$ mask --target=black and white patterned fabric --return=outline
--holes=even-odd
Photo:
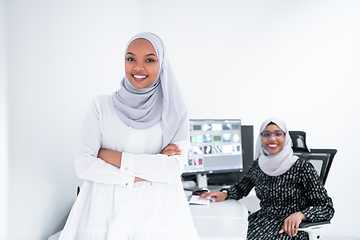
[[[227,198],[237,200],[248,195],[254,186],[256,194],[260,201],[260,210],[250,215],[248,219],[249,223],[247,239],[266,240],[277,239],[281,240],[296,239],[308,239],[308,234],[305,232],[299,232],[294,238],[284,233],[280,234],[278,233],[281,229],[284,221],[289,215],[300,211],[307,217],[307,221],[317,222],[315,221],[329,220],[333,217],[334,213],[333,203],[326,190],[320,182],[315,169],[310,163],[302,159],[298,159],[292,167],[288,171],[281,175],[277,176],[270,176],[265,174],[259,167],[258,160],[255,160],[248,172],[241,180],[229,188]]]

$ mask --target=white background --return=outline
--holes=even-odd
[[[118,89],[123,73],[123,55],[126,42],[135,34],[142,31],[156,32],[165,42],[173,68],[188,105],[190,118],[241,118],[244,124],[254,125],[255,135],[264,119],[274,116],[284,119],[291,130],[303,130],[307,132],[307,143],[310,148],[338,148],[326,186],[334,202],[336,211],[331,227],[326,228],[326,235],[359,237],[360,162],[358,154],[360,130],[359,125],[360,91],[360,0],[319,0],[258,0],[254,1],[240,0],[202,0],[164,1],[77,0],[48,1],[44,0],[0,0],[0,173],[2,178],[8,177],[7,181],[0,180],[1,211],[8,209],[8,220],[0,213],[1,227],[7,229],[7,238],[0,228],[0,238],[8,240],[42,240],[61,229],[76,195],[76,188],[81,182],[75,174],[73,162],[74,149],[84,115],[92,97],[101,94],[110,94]]]
[[[8,155],[7,122],[7,111],[6,78],[6,70],[5,47],[5,34],[4,13],[4,9],[1,0],[0,3],[0,240],[6,239],[7,219],[7,201],[8,193],[7,195],[8,181]]]

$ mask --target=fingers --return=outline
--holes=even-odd
[[[212,194],[215,192],[206,192],[202,194],[198,197],[201,199],[205,199],[209,197],[212,197]]]
[[[295,236],[298,232],[299,224],[300,224],[302,220],[306,219],[304,215],[302,213],[298,212],[293,214],[292,214],[284,220],[284,223],[282,228],[279,232],[280,234],[284,232],[285,232],[290,236]]]
[[[292,235],[292,236],[296,236],[297,235],[299,226],[295,224],[295,225],[292,230],[293,230]]]
[[[286,232],[288,235],[293,237],[294,236],[297,234],[297,228],[293,221],[287,220],[285,220],[284,223],[282,230],[281,229],[279,233],[281,233]]]
[[[227,195],[227,194],[223,192],[211,191],[209,192],[204,193],[198,198],[203,199],[212,198],[212,202],[219,202],[224,201]]]
[[[170,150],[177,151],[181,151],[178,145],[174,144],[170,144],[166,146],[165,149]]]
[[[298,228],[295,223],[294,221],[289,221],[286,228],[285,227],[285,232],[289,235],[294,237],[297,234]]]
[[[288,235],[293,236],[292,231],[292,225],[289,221],[285,221],[284,228],[285,231]]]
[[[137,177],[135,177],[134,179],[134,183],[135,182],[143,181],[144,179]]]
[[[169,156],[180,155],[181,155],[181,151],[177,151],[171,150],[167,149],[169,150],[162,151],[161,154]]]
[[[169,156],[177,155],[181,155],[181,151],[179,147],[177,146],[179,145],[174,144],[170,144],[166,146],[161,152],[161,154],[163,154]]]

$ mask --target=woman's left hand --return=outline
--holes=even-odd
[[[284,223],[282,228],[279,232],[280,234],[284,232],[285,232],[290,236],[294,237],[298,232],[299,224],[300,226],[301,221],[306,220],[306,219],[305,215],[300,212],[297,212],[292,214],[284,220]]]
[[[161,151],[161,155],[162,154],[169,156],[177,155],[181,155],[181,151],[179,147],[177,146],[179,145],[173,144],[169,144]]]
[[[134,182],[137,182],[144,181],[144,179],[137,177],[135,177],[134,180]]]

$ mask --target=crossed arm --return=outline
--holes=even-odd
[[[101,148],[98,152],[98,157],[107,163],[117,167],[120,168],[121,166],[122,154],[123,153],[118,151],[107,149]],[[181,150],[180,150],[178,145],[174,144],[169,144],[159,153],[168,156],[181,155]],[[134,182],[142,181],[146,179],[144,179],[137,177],[135,177]]]

